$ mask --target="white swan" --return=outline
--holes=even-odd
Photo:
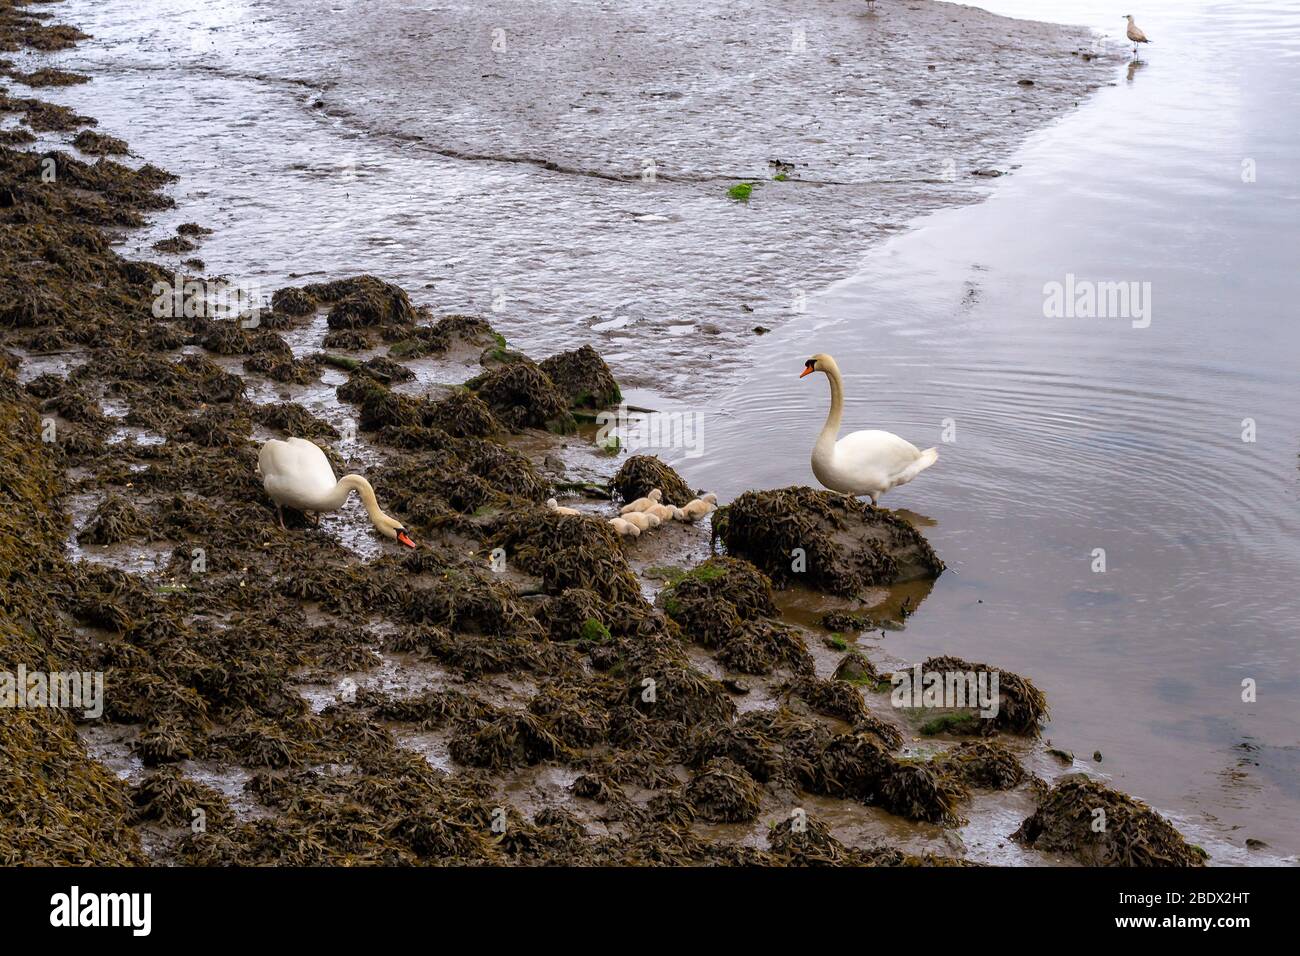
[[[357,491],[373,524],[383,534],[411,548],[417,547],[401,524],[380,510],[372,486],[362,475],[350,474],[336,481],[331,466],[323,451],[311,441],[294,437],[284,441],[273,439],[266,441],[260,450],[257,471],[262,476],[264,489],[277,506],[281,527],[284,528],[282,507],[287,506],[303,511],[319,513],[340,510],[353,490]]]
[[[582,514],[576,509],[559,505],[556,498],[549,498],[546,503],[548,509],[559,514],[575,516]]]
[[[841,374],[833,358],[825,354],[816,354],[806,362],[800,378],[815,372],[825,372],[831,387],[831,409],[812,454],[812,470],[819,482],[828,489],[853,496],[868,495],[875,506],[881,494],[892,488],[907,483],[938,459],[937,449],[920,450],[902,438],[886,431],[868,430],[854,432],[837,441],[843,409],[843,388]]]

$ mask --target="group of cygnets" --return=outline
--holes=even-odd
[[[635,537],[670,520],[694,522],[717,508],[717,496],[711,493],[695,499],[680,507],[662,503],[662,491],[656,487],[644,497],[637,499],[622,507],[620,516],[606,520],[619,535]],[[552,498],[546,503],[550,509],[561,514],[580,515],[581,511],[559,505],[556,499]]]

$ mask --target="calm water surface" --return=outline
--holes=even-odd
[[[1300,850],[1300,656],[1297,644],[1300,567],[1300,406],[1296,405],[1300,298],[1300,7],[1293,3],[1147,3],[1137,21],[1155,42],[1080,110],[1030,140],[986,203],[935,215],[868,254],[856,276],[815,296],[804,319],[764,339],[710,421],[706,455],[680,463],[689,480],[731,496],[749,488],[813,482],[807,459],[829,402],[824,377],[796,378],[809,353],[832,352],[847,376],[845,430],[879,426],[941,451],[938,465],[883,502],[928,518],[926,534],[950,567],[903,632],[887,636],[885,650],[907,661],[944,651],[1021,671],[1044,688],[1052,707],[1051,740],[1188,826],[1221,863],[1261,858],[1227,849],[1256,836],[1284,856]],[[1078,280],[1150,283],[1150,318],[1046,318],[1044,285]],[[1122,9],[1112,4],[1004,2],[986,4],[1010,15],[1049,15],[1119,33]],[[1256,681],[1258,702],[1242,702],[1242,681]],[[1106,571],[1092,570],[1098,548],[1105,550]],[[956,440],[943,442],[946,419]]]

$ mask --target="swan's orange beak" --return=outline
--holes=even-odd
[[[814,371],[814,367],[805,367],[801,372],[799,376],[801,378],[806,376]]]
[[[396,535],[396,539],[402,544],[412,549],[416,548],[415,542],[407,535],[405,531],[399,529]]]

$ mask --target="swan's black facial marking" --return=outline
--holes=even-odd
[[[808,359],[805,364],[805,369],[809,371],[814,371],[816,368],[816,359]]]

